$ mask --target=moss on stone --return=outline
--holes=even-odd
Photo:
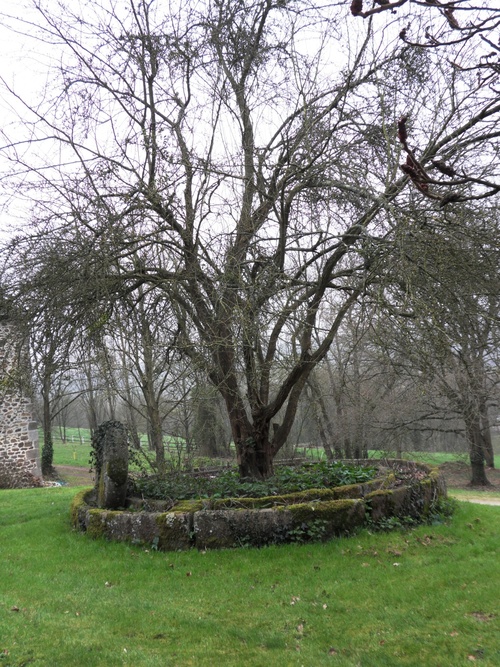
[[[362,488],[362,495],[363,497],[372,491],[377,490],[382,487],[383,487],[385,482],[385,478],[379,478],[363,483],[360,485]]]
[[[158,548],[162,550],[183,550],[188,549],[193,546],[192,531],[193,513],[174,512],[161,513],[155,516],[155,521],[158,532]]]
[[[80,515],[81,511],[85,509],[88,505],[89,498],[92,494],[92,489],[84,489],[76,494],[73,499],[70,506],[70,517],[71,525],[77,529],[80,525]]]
[[[391,471],[384,479],[382,486],[383,489],[387,489],[393,485],[396,481],[396,475],[392,472]]]
[[[345,499],[359,499],[362,495],[363,490],[361,484],[352,484],[339,487],[332,488],[332,498],[340,500]]]
[[[362,491],[362,486],[357,484],[341,487],[335,487],[323,489],[310,489],[303,491],[280,495],[268,496],[257,498],[236,498],[218,499],[204,504],[206,509],[220,510],[227,509],[269,509],[303,503],[318,502],[346,498],[357,498],[361,497]]]
[[[120,485],[127,483],[128,469],[128,461],[121,458],[115,458],[106,462],[105,470],[107,475],[115,484]]]
[[[365,511],[363,501],[349,498],[341,500],[332,500],[315,503],[302,503],[295,505],[290,505],[285,509],[293,516],[293,523],[295,527],[320,521],[328,523],[328,534],[347,532],[352,529],[354,519],[354,525],[360,525],[364,520]]]
[[[176,503],[172,508],[172,512],[180,512],[187,513],[199,511],[203,509],[203,500],[191,499],[193,500],[183,500]]]
[[[408,486],[395,486],[396,476],[391,472],[385,477],[364,483],[332,488],[318,489],[261,498],[237,498],[214,500],[184,500],[165,510],[131,512],[96,509],[96,491],[83,490],[76,495],[71,504],[71,518],[73,525],[84,530],[93,538],[103,537],[153,545],[162,550],[188,549],[194,545],[200,548],[219,548],[245,546],[261,546],[265,544],[330,538],[336,535],[350,532],[354,527],[363,525],[368,510],[373,521],[407,514],[419,518],[424,517],[430,506],[438,497],[446,497],[446,490],[441,473],[436,468],[424,467],[428,474],[425,478]]]
[[[92,509],[87,511],[86,534],[93,539],[96,539],[104,537],[106,532],[105,529],[105,523],[103,520],[103,511],[98,509]]]
[[[393,490],[383,489],[379,489],[370,493],[365,496],[365,501],[367,509],[371,516],[371,520],[375,522],[380,521],[382,518],[392,516],[392,511],[393,505],[392,498]]]
[[[288,511],[279,511],[285,508],[261,509],[241,509],[235,510],[206,510],[195,513],[193,517],[193,533],[196,547],[200,549],[223,548],[234,548],[244,546],[253,546],[258,547],[292,541],[288,536],[293,526],[293,519]]]

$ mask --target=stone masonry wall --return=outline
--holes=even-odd
[[[28,364],[24,362],[20,347],[19,337],[13,324],[1,319],[0,324],[0,471],[4,477],[9,475],[12,480],[12,486],[17,486],[16,480],[21,480],[28,473],[37,477],[41,476],[37,423],[34,419],[32,400],[29,395],[29,384],[27,376],[27,370]]]

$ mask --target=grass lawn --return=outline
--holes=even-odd
[[[54,432],[53,443],[53,461],[54,465],[67,465],[88,468],[91,451],[91,442],[90,431],[87,429],[66,429],[66,440],[63,441],[57,431]],[[166,448],[167,456],[172,456],[175,462],[177,460],[179,453],[174,440],[170,439],[170,448]],[[43,432],[39,430],[39,444],[41,452],[44,443],[43,436]],[[147,436],[142,434],[141,439],[143,445],[147,450]]]
[[[54,465],[68,465],[88,468],[89,464],[91,449],[90,444],[74,444],[70,443],[54,442],[54,455],[53,459]]]
[[[324,544],[219,551],[162,553],[126,545],[91,540],[69,529],[68,507],[75,488],[0,491],[0,665],[52,667],[122,666],[229,666],[233,667],[302,666],[422,667],[455,667],[476,661],[485,667],[500,665],[499,549],[500,541],[500,508],[461,503],[451,524],[419,528],[407,533],[362,534]]]

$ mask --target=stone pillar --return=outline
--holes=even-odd
[[[96,464],[96,475],[97,507],[107,509],[116,509],[125,507],[127,489],[128,473],[128,433],[126,427],[119,421],[109,421],[100,425],[93,437],[92,442],[95,454]]]
[[[0,486],[13,488],[18,487],[32,486],[35,478],[41,477],[41,472],[37,424],[35,420],[31,394],[29,363],[16,327],[0,309]]]

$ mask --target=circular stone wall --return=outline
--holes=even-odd
[[[73,526],[91,536],[151,546],[160,550],[211,549],[264,545],[313,540],[327,540],[343,534],[348,534],[356,527],[380,522],[391,517],[410,517],[417,521],[425,520],[437,499],[446,497],[446,487],[444,479],[437,468],[418,463],[396,460],[365,460],[353,462],[362,465],[378,465],[381,474],[378,478],[366,483],[304,491],[280,496],[197,500],[185,500],[170,504],[133,498],[127,500],[127,509],[113,511],[97,508],[93,505],[95,494],[94,490],[81,492],[73,499],[71,514]]]

